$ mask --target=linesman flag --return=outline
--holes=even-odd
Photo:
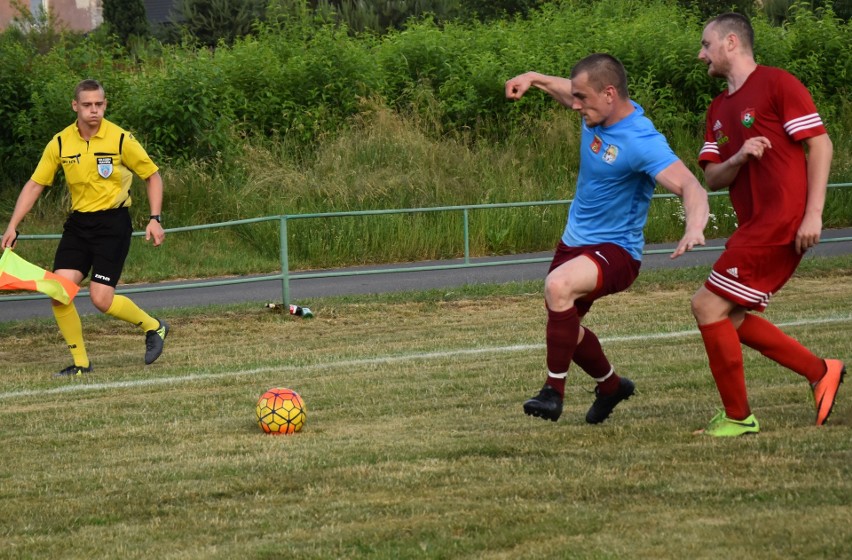
[[[0,260],[0,290],[20,290],[37,291],[45,294],[54,299],[67,305],[73,300],[80,288],[70,280],[35,265],[18,256],[10,248],[6,248]]]

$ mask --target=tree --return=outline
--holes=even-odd
[[[238,38],[250,33],[255,22],[262,20],[265,14],[266,0],[178,0],[175,5],[175,11],[173,17],[173,23],[179,28],[185,30],[202,44],[209,46],[214,46],[221,40],[230,45]]]
[[[131,37],[145,37],[150,35],[150,29],[143,0],[102,0],[104,22],[109,32],[116,35],[126,45]]]
[[[520,15],[521,16],[527,16],[531,10],[541,6],[543,2],[542,0],[460,0],[460,4],[466,13],[485,21]]]
[[[812,11],[830,8],[836,16],[844,20],[849,20],[852,15],[852,3],[848,0],[759,0],[758,4],[769,19],[776,23],[782,23],[787,20],[789,13],[796,8],[803,8]]]
[[[731,12],[735,12],[750,16],[754,15],[755,9],[759,4],[754,0],[678,0],[678,3],[686,8],[694,10],[699,16],[701,20],[706,20],[724,13]]]

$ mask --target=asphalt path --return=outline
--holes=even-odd
[[[463,260],[434,261],[309,272],[316,273],[369,272],[363,275],[298,278],[299,271],[293,271],[290,281],[290,300],[295,303],[313,298],[341,295],[375,294],[432,289],[449,289],[466,285],[503,283],[544,279],[553,252],[471,259],[470,263],[485,266],[404,272],[381,272],[388,269],[411,268],[464,264]],[[169,288],[161,291],[147,291],[128,294],[141,308],[151,311],[216,304],[282,302],[282,281],[275,279],[236,284],[173,289],[175,285],[204,284],[204,281],[169,282],[147,285],[134,285],[133,288]],[[648,245],[643,260],[642,270],[711,265],[718,257],[725,239],[708,240],[707,246],[711,249],[688,252],[677,259],[669,258],[675,244]],[[12,301],[0,295],[0,320],[4,321],[53,316],[46,298]],[[818,258],[852,253],[852,241],[824,242],[809,251],[806,258]],[[852,237],[852,228],[823,231],[823,240]],[[79,314],[98,313],[87,297],[81,297],[76,300]],[[535,261],[522,264],[499,264],[511,260]],[[128,287],[120,285],[119,292]]]

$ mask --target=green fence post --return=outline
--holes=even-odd
[[[468,208],[464,208],[463,212],[464,220],[464,258],[465,264],[470,264],[470,253],[469,230],[469,212]]]
[[[280,217],[279,235],[280,241],[280,251],[282,290],[283,305],[286,307],[290,305],[289,282],[289,260],[288,256],[289,250],[288,245],[287,222],[287,216],[284,215]]]

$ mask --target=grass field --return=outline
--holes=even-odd
[[[758,436],[722,441],[691,434],[713,415],[719,400],[687,304],[697,281],[644,273],[632,291],[598,301],[586,322],[600,337],[618,372],[635,380],[638,392],[599,427],[583,423],[593,384],[580,370],[572,368],[563,416],[556,424],[523,416],[520,404],[539,389],[544,379],[544,313],[539,283],[446,292],[309,301],[315,320],[273,314],[259,305],[167,311],[172,328],[163,357],[154,366],[142,366],[143,336],[109,317],[84,317],[84,327],[95,372],[83,383],[58,382],[49,376],[68,362],[67,352],[52,320],[0,322],[4,374],[0,379],[0,501],[0,558],[513,558],[849,558],[852,551],[852,388],[844,385],[829,426],[817,428],[806,381],[749,350],[745,354],[751,405],[763,428]],[[772,302],[767,316],[821,355],[852,359],[850,340],[852,286],[849,271],[794,279]],[[309,409],[305,431],[285,438],[264,435],[255,423],[254,403],[262,392],[277,385],[299,390]]]

